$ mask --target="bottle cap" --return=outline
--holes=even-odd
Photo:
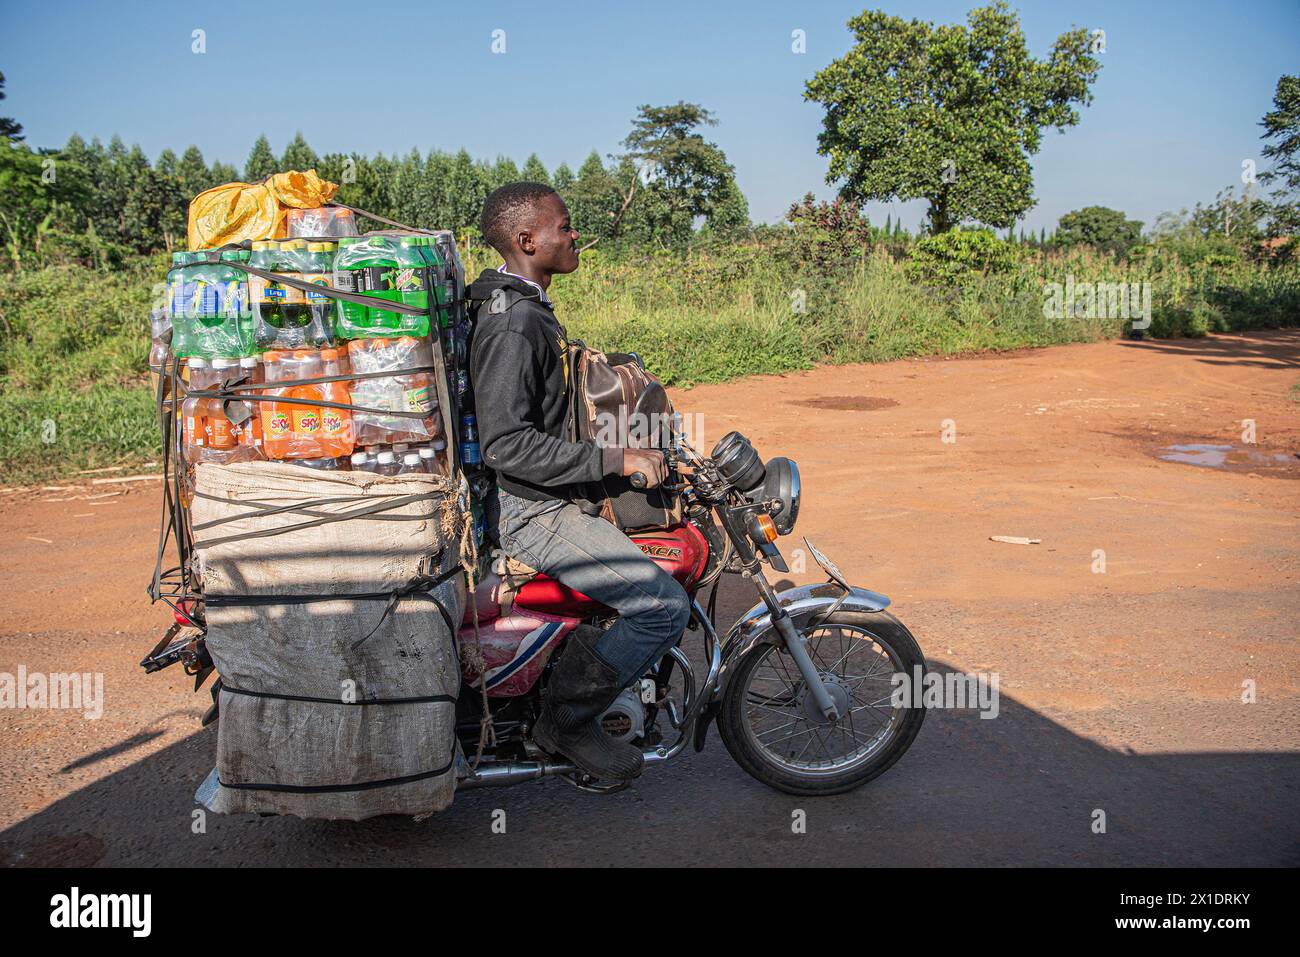
[[[195,357],[191,357],[188,364],[191,369],[200,368],[200,369],[209,367],[206,359],[197,356]]]
[[[217,357],[212,359],[211,363],[211,367],[215,369],[226,369],[234,367],[238,364],[236,359],[224,357]]]
[[[424,446],[419,449],[418,452],[419,457],[424,458],[433,458],[435,454],[434,448],[430,446]]]
[[[366,461],[368,457],[367,453],[364,451],[360,451],[352,454],[351,458],[351,462],[354,467],[356,466],[363,465]]]
[[[403,462],[407,465],[418,465],[420,461],[420,456],[415,453],[409,453],[404,456]]]
[[[239,361],[239,365],[244,368],[250,368],[255,367],[258,363],[258,357],[254,356],[241,357]]]
[[[389,451],[383,451],[377,454],[377,461],[381,464],[392,464],[395,460],[394,452]]]

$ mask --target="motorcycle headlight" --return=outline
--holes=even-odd
[[[789,458],[779,457],[766,462],[766,474],[763,486],[762,496],[764,500],[775,500],[781,503],[780,510],[771,515],[779,535],[787,535],[793,531],[797,518],[800,502],[800,480],[797,464]]]

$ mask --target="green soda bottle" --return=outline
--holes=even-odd
[[[270,282],[265,278],[249,274],[249,302],[254,330],[254,339],[258,352],[273,348],[278,338],[281,321],[278,300],[269,294]],[[263,240],[253,242],[249,263],[250,267],[272,272],[279,255],[278,242]]]
[[[190,264],[183,269],[186,276],[187,291],[190,296],[189,312],[193,319],[192,330],[195,337],[194,349],[196,355],[208,359],[219,354],[214,347],[218,346],[222,321],[220,310],[220,294],[217,288],[217,268],[208,262],[209,252],[192,253]]]
[[[226,264],[239,261],[239,250],[226,250],[221,253],[219,264],[209,267],[215,282],[216,311],[220,320],[219,324],[214,323],[207,332],[208,342],[207,352],[209,358],[240,358],[251,353],[251,341],[247,335],[247,326],[243,319],[247,289],[245,275],[241,270]]]
[[[382,301],[401,301],[396,279],[404,263],[398,261],[398,247],[387,237],[341,237],[334,265],[334,287],[338,290],[359,294]],[[337,331],[340,338],[351,339],[428,334],[427,318],[422,321],[423,332],[415,331],[421,328],[421,317],[403,315],[377,307],[370,307],[340,300]]]
[[[397,251],[399,266],[396,283],[401,303],[428,311],[429,306],[430,264],[422,246],[420,237],[408,236],[400,239]],[[417,318],[413,316],[402,316],[407,320]]]
[[[308,338],[312,345],[320,347],[335,345],[333,300],[324,294],[305,292],[305,303],[309,314]],[[307,244],[306,255],[301,276],[303,280],[314,285],[327,288],[331,286],[336,245],[331,242],[312,242]]]
[[[295,327],[304,328],[309,324],[310,317],[305,294],[302,290],[286,285],[273,284],[274,296],[279,300],[283,328]],[[307,244],[304,240],[294,239],[279,243],[280,253],[274,271],[284,274],[294,279],[302,279],[307,257]]]
[[[430,289],[435,298],[439,328],[446,329],[450,321],[450,304],[453,292],[453,284],[451,268],[438,246],[436,237],[420,237],[420,245],[430,265]]]
[[[193,350],[194,337],[192,327],[193,320],[189,308],[191,296],[187,296],[185,268],[190,260],[190,254],[186,252],[175,252],[172,256],[172,266],[167,275],[168,292],[167,299],[167,309],[171,318],[173,331],[172,342],[172,351],[175,356],[188,358],[195,354]]]
[[[240,354],[244,357],[257,356],[261,351],[256,344],[254,312],[251,303],[251,281],[254,277],[240,269],[234,270],[238,275],[238,288],[232,293],[238,300],[231,303],[237,310],[237,321],[239,329],[240,340],[244,345],[245,351]],[[249,266],[251,257],[248,250],[240,249],[235,252],[235,261]]]

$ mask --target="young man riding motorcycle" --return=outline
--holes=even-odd
[[[483,463],[496,472],[497,488],[487,504],[487,517],[504,553],[615,609],[620,616],[607,631],[578,627],[553,669],[533,736],[537,744],[600,779],[626,780],[639,775],[643,762],[640,748],[607,735],[596,720],[624,688],[636,680],[675,643],[690,618],[689,600],[681,586],[610,523],[584,509],[583,485],[609,475],[644,474],[649,488],[663,481],[666,466],[660,453],[568,440],[568,342],[547,294],[553,275],[575,272],[579,264],[578,233],[560,196],[545,184],[519,182],[500,187],[487,198],[480,222],[482,236],[505,260],[497,270],[487,269],[468,288],[475,318],[470,364]]]

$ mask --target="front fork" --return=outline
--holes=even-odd
[[[829,722],[837,721],[840,715],[812,659],[806,638],[796,626],[793,620],[781,605],[777,596],[766,579],[759,564],[755,562],[752,566],[745,569],[744,573],[754,584],[771,614],[771,623],[783,641],[818,709]]]

